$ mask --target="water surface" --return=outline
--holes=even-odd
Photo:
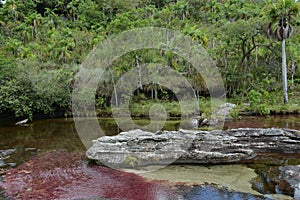
[[[0,165],[2,162],[2,169],[21,164],[28,160],[33,156],[45,152],[56,150],[66,150],[70,152],[84,153],[86,149],[79,138],[72,118],[66,119],[62,119],[51,119],[37,120],[32,122],[27,126],[14,126],[15,122],[10,119],[0,119],[0,150],[4,150],[13,149],[15,152],[5,157],[0,157]],[[165,180],[177,182],[187,182],[195,184],[201,184],[206,183],[215,184],[219,186],[223,186],[226,190],[213,187],[200,187],[193,190],[185,196],[188,199],[195,199],[209,194],[215,194],[216,197],[224,195],[228,197],[231,195],[233,199],[243,199],[246,194],[232,193],[227,192],[232,190],[252,194],[260,194],[251,188],[250,180],[257,175],[253,170],[245,166],[237,165],[201,166],[178,165],[176,166],[170,166],[160,171],[143,176],[150,179],[161,180]],[[300,115],[280,115],[268,117],[244,117],[240,120],[229,120],[224,125],[224,129],[237,128],[243,127],[262,128],[278,127],[279,128],[288,128],[300,130]],[[109,118],[100,118],[99,123],[106,135],[116,135],[121,131],[114,120]],[[165,130],[178,130],[180,127],[180,121],[177,119],[172,119],[167,121],[164,127]],[[137,119],[133,121],[140,126],[149,124],[149,119]],[[249,199],[254,198],[254,196],[249,197]],[[286,196],[281,199],[287,199]]]

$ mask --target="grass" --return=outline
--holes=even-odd
[[[237,103],[237,107],[232,111],[232,115],[236,116],[241,115],[262,115],[283,114],[300,114],[300,97],[296,95],[290,95],[288,104],[283,104],[283,99],[281,94],[276,95],[275,93],[266,98],[262,99],[262,101],[258,102],[251,102],[251,100],[246,100],[243,102],[239,102],[238,100],[234,99],[230,99],[233,103]]]

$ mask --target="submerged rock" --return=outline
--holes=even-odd
[[[11,155],[12,154],[16,152],[16,149],[15,148],[13,149],[0,150],[0,158],[6,157]]]
[[[0,167],[2,167],[6,166],[6,165],[2,159],[0,159]]]
[[[296,200],[300,200],[300,165],[294,166],[288,165],[290,166],[279,167],[281,168],[279,168],[281,172],[280,179],[286,182],[288,186],[286,187],[293,191],[294,195],[294,199]]]
[[[15,163],[6,163],[6,160],[10,158],[10,156],[16,152],[16,149],[8,149],[6,150],[0,150],[0,168],[9,166],[11,167],[15,166]]]
[[[248,160],[255,157],[259,157],[259,153],[273,152],[282,153],[300,153],[300,136],[299,131],[293,130],[272,128],[270,129],[258,129],[244,128],[242,129],[235,129],[223,131],[219,130],[209,131],[194,131],[190,130],[168,131],[162,131],[155,133],[148,132],[140,130],[135,130],[123,132],[116,136],[105,136],[93,141],[93,146],[88,150],[86,154],[89,159],[95,160],[98,164],[102,164],[114,167],[131,167],[151,165],[164,165],[174,163],[196,164],[219,163],[233,163]]]

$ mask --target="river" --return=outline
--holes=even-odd
[[[51,119],[37,120],[30,123],[26,126],[15,126],[13,121],[4,119],[0,119],[0,150],[7,150],[11,149],[14,153],[0,157],[0,168],[5,169],[21,165],[33,157],[47,152],[64,150],[74,153],[83,154],[86,150],[78,135],[72,118],[64,118],[62,119]],[[177,165],[173,166],[169,166],[159,171],[149,173],[133,172],[151,180],[162,180],[172,182],[182,182],[199,185],[210,184],[206,187],[196,187],[188,193],[189,199],[201,199],[200,196],[211,195],[215,192],[222,196],[219,199],[226,193],[228,196],[228,191],[233,191],[245,193],[252,195],[260,195],[263,193],[272,193],[271,190],[266,191],[256,188],[261,184],[267,184],[262,182],[252,183],[257,179],[256,168],[252,166],[238,165],[203,166]],[[257,128],[267,128],[272,127],[296,129],[300,131],[300,115],[279,115],[267,117],[249,116],[242,117],[242,119],[230,120],[224,124],[224,129],[238,128],[242,127]],[[107,118],[100,118],[99,123],[106,135],[116,135],[121,131],[118,127],[113,119]],[[165,130],[178,130],[180,122],[178,119],[172,119],[167,121],[164,127]],[[135,123],[141,125],[149,123],[148,119],[136,119]],[[225,190],[214,188],[211,184],[226,188]],[[288,196],[282,196],[278,199],[288,199]],[[244,199],[242,197],[233,199]],[[233,197],[235,193],[231,193]]]

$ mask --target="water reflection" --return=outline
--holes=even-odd
[[[78,136],[73,119],[69,118],[70,119],[54,119],[40,120],[32,122],[27,126],[13,126],[14,123],[8,120],[0,119],[0,150],[14,148],[18,149],[16,155],[14,155],[17,159],[17,163],[21,163],[36,152],[32,151],[26,151],[26,149],[31,148],[37,149],[38,151],[58,149],[66,149],[70,151],[80,151],[82,152],[86,150],[85,146],[81,143],[86,142],[86,146],[91,145],[91,141],[98,138],[100,133],[89,133],[88,138],[84,141]],[[260,117],[244,117],[240,120],[230,120],[225,123],[224,129],[243,127],[262,127],[266,128],[270,127],[289,128],[300,130],[300,115],[281,115],[283,116]],[[99,118],[99,124],[103,130],[104,134],[109,136],[118,134],[121,131],[114,120],[110,118]],[[180,127],[180,120],[176,119],[166,120],[163,130],[178,130]],[[134,121],[137,125],[142,126],[149,124],[149,119],[135,119]],[[89,128],[88,122],[84,127],[88,130]]]
[[[200,186],[196,187],[190,192],[186,195],[185,199],[190,200],[207,200],[211,199],[216,200],[225,200],[223,199],[230,200],[245,200],[243,199],[251,200],[255,200],[264,199],[268,200],[269,198],[262,197],[256,196],[250,194],[234,192],[230,192],[224,189],[220,189],[212,186],[208,186],[202,187],[204,186]]]
[[[273,127],[282,128],[287,128],[300,130],[300,114],[296,114],[292,115],[277,115],[268,117],[258,116],[245,116],[240,120],[230,120],[225,123],[224,128],[224,129],[239,128],[248,128],[246,127],[253,128],[269,128]]]

